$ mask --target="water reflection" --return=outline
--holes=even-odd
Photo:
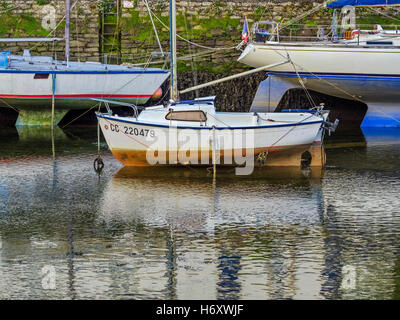
[[[47,141],[52,141],[52,139],[57,140],[60,142],[69,138],[67,136],[64,132],[60,127],[56,126],[52,130],[51,126],[18,126],[16,127],[18,134],[18,138],[20,142],[25,142],[23,141],[29,142],[38,141],[42,142]]]
[[[398,195],[400,180],[400,151],[392,133],[380,136],[378,143],[368,144],[362,139],[327,141],[328,166],[326,170],[274,169],[256,170],[251,177],[234,176],[232,170],[218,170],[215,182],[205,169],[181,168],[124,168],[102,147],[106,167],[99,179],[91,167],[97,151],[95,129],[93,135],[77,129],[61,142],[56,140],[56,159],[52,160],[51,147],[45,140],[31,148],[26,140],[0,140],[0,298],[80,299],[84,298],[129,299],[285,299],[399,298],[400,289],[399,247],[400,223],[400,202]],[[42,285],[44,266],[54,266],[56,273],[56,290],[45,290]]]
[[[117,172],[108,183],[103,192],[99,217],[104,223],[111,224],[116,221],[125,223],[138,222],[148,225],[160,227],[171,225],[175,228],[191,232],[203,232],[214,235],[216,225],[240,223],[249,226],[265,223],[270,221],[285,219],[293,220],[297,218],[301,220],[304,215],[300,212],[296,213],[295,209],[311,206],[314,210],[317,201],[308,195],[313,195],[320,184],[323,170],[319,169],[278,168],[256,169],[251,176],[237,177],[232,169],[219,169],[217,175],[217,184],[213,184],[212,177],[206,169],[182,168],[144,168],[124,167]],[[291,215],[281,215],[287,208],[282,205],[283,194],[279,194],[282,189],[292,194],[286,201],[293,210]],[[306,189],[307,194],[297,198],[296,193],[300,194]]]
[[[374,128],[370,127],[368,128],[362,128],[362,132],[365,139],[368,142],[369,146],[373,146],[374,144],[378,143],[386,145],[393,144],[399,144],[400,133],[400,129],[399,127],[395,128]]]
[[[171,241],[166,241],[167,253],[176,252],[176,259],[167,258],[169,296],[193,298],[233,299],[245,298],[249,296],[261,298],[284,298],[287,293],[281,283],[287,277],[293,278],[287,282],[294,284],[294,270],[286,269],[287,259],[292,260],[288,266],[296,262],[292,250],[287,249],[288,254],[280,254],[285,248],[272,247],[279,252],[270,252],[269,239],[265,241],[265,236],[278,240],[275,245],[279,246],[279,230],[291,230],[296,235],[296,229],[312,225],[317,226],[320,216],[321,170],[303,171],[299,169],[270,169],[256,170],[253,176],[236,178],[231,170],[219,170],[216,185],[205,169],[167,168],[123,168],[115,174],[104,189],[99,212],[99,222],[111,227],[119,224],[126,225],[141,225],[151,229],[173,230]],[[213,279],[212,283],[207,282],[205,287],[196,288],[207,279]],[[267,267],[269,254],[273,256],[271,265]],[[173,288],[172,283],[177,283],[177,288]],[[193,247],[192,238],[196,243]],[[266,278],[271,278],[269,284]],[[261,239],[255,241],[254,237]],[[175,279],[171,280],[173,274]]]
[[[323,297],[334,298],[393,298],[396,294],[396,289],[399,285],[399,272],[395,262],[399,260],[399,249],[397,245],[399,241],[400,221],[400,201],[397,195],[400,185],[400,147],[400,130],[392,128],[385,129],[371,128],[363,128],[364,137],[368,142],[368,147],[352,147],[338,152],[333,149],[328,151],[328,159],[331,155],[329,175],[323,181],[323,188],[325,212],[322,222],[328,233],[325,239],[328,263],[324,273],[330,275],[322,291]],[[354,274],[353,288],[343,289],[343,270],[347,267],[353,268]]]

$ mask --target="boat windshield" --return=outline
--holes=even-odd
[[[165,119],[167,120],[182,121],[187,121],[204,122],[208,119],[207,118],[204,112],[200,110],[179,111],[175,111],[171,110],[166,116]]]

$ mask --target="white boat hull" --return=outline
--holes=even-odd
[[[237,61],[255,67],[259,67],[284,61],[288,54],[296,67],[289,63],[275,67],[270,71],[285,72],[293,72],[323,74],[367,75],[400,76],[400,66],[398,63],[398,57],[400,54],[400,47],[369,47],[351,46],[330,44],[326,45],[322,44],[318,45],[285,44],[269,43],[263,44],[251,43],[246,48]]]
[[[266,158],[264,165],[299,166],[301,154],[310,148],[313,143],[320,144],[322,119],[315,117],[311,120],[296,125],[282,124],[276,125],[247,127],[243,129],[237,128],[220,128],[204,127],[200,128],[182,127],[172,127],[148,124],[102,115],[98,115],[100,126],[107,143],[114,156],[126,166],[175,165],[209,165],[217,161],[216,165],[243,165],[243,157],[245,155],[259,163],[260,154]]]
[[[57,109],[79,109],[89,107],[97,104],[90,98],[111,98],[115,100],[125,101],[136,104],[142,104],[149,100],[166,79],[168,76],[168,72],[154,72],[132,73],[127,72],[115,73],[61,72],[16,72],[0,70],[0,81],[3,85],[0,86],[0,99],[17,108],[34,108],[46,107],[50,108],[53,92],[53,76],[55,76],[55,96]],[[43,78],[36,77],[40,74]]]
[[[283,61],[289,56],[293,64],[287,63],[273,68],[267,71],[272,78],[271,83],[264,82],[260,87],[253,106],[253,110],[264,111],[274,109],[285,92],[292,88],[301,88],[298,77],[301,77],[307,89],[342,98],[360,101],[368,105],[368,111],[362,124],[363,127],[400,127],[400,67],[398,60],[400,53],[400,47],[374,47],[352,46],[329,44],[313,44],[309,45],[295,44],[284,44],[270,43],[262,44],[252,43],[247,46],[239,59],[242,63],[255,67],[263,66]]]
[[[41,56],[32,56],[29,51],[25,50],[23,55],[13,55],[8,51],[0,51],[0,105],[10,107],[19,110],[19,114],[16,126],[28,125],[32,126],[57,124],[70,109],[82,109],[94,107],[98,102],[90,99],[94,98],[106,98],[136,104],[145,104],[157,92],[169,75],[168,71],[157,68],[146,68],[132,67],[121,65],[103,64],[95,62],[68,62],[55,60],[51,57]],[[52,108],[53,96],[55,100],[54,112],[51,112]]]

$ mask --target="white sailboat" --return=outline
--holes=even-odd
[[[102,100],[108,109],[107,113],[97,113],[99,124],[108,145],[115,157],[126,166],[175,165],[216,165],[232,166],[263,165],[300,166],[302,154],[308,150],[312,153],[314,164],[321,166],[325,160],[321,146],[324,128],[329,111],[317,110],[302,110],[298,112],[265,113],[243,112],[216,112],[213,97],[178,102],[178,93],[176,79],[176,47],[175,0],[170,0],[171,16],[171,99],[168,104],[145,108],[139,113],[138,107],[127,104],[133,108],[134,117],[121,117],[113,114],[109,107],[114,101]],[[314,144],[316,152],[311,151]]]
[[[20,110],[17,125],[38,125],[49,124],[45,119],[52,103],[52,99],[55,99],[56,110],[55,115],[55,122],[58,123],[68,110],[89,108],[96,104],[91,98],[101,98],[112,99],[137,104],[144,104],[154,95],[169,76],[169,71],[158,68],[143,68],[118,65],[104,64],[96,62],[69,62],[69,22],[70,0],[66,0],[66,6],[67,10],[65,39],[66,43],[65,56],[65,61],[58,61],[51,57],[41,56],[32,56],[29,50],[25,50],[23,55],[15,55],[8,51],[0,51],[0,103],[6,106],[12,106]],[[37,39],[24,38],[22,39],[0,39],[3,42],[57,41],[64,39],[52,38]]]
[[[32,56],[27,50],[24,55],[13,55],[9,52],[0,52],[0,98],[12,105],[18,107],[48,107],[51,103],[54,88],[57,108],[63,109],[84,108],[94,105],[92,98],[109,98],[137,104],[144,104],[156,91],[169,76],[169,72],[158,68],[143,68],[104,64],[93,62],[76,62],[56,61],[52,57]]]
[[[270,29],[271,21],[261,21],[253,25],[252,32],[252,40],[246,47],[237,61],[255,67],[263,66],[276,63],[284,60],[289,60],[285,63],[266,70],[270,77],[260,87],[251,110],[258,111],[275,110],[285,92],[294,88],[300,88],[298,78],[301,77],[307,89],[341,98],[359,101],[369,106],[361,127],[400,127],[400,66],[397,61],[400,54],[400,33],[396,30],[385,30],[377,24],[374,29],[368,30],[356,29],[345,31],[343,40],[334,35],[330,38],[321,35],[319,41],[285,41],[279,34],[279,25],[275,24]],[[338,0],[325,4],[330,8],[355,8],[351,6],[400,5],[400,0]],[[337,28],[334,23],[333,32]]]

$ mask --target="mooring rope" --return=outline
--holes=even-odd
[[[77,117],[73,119],[73,120],[69,122],[65,125],[60,128],[63,129],[80,118],[87,113],[96,107],[100,105],[100,103],[98,103],[92,107],[81,114]]]
[[[0,102],[1,100],[4,104],[8,105],[6,106],[14,110],[19,113],[19,110],[15,107],[10,104],[6,101],[0,98]]]
[[[312,105],[312,107],[316,107],[316,105],[311,95],[305,85],[303,80],[300,76],[295,65],[292,60],[288,52],[287,55],[287,56],[289,60],[295,71],[298,78],[298,80],[302,87],[309,101]]]

